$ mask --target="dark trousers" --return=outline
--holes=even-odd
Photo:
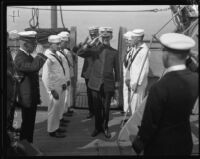
[[[100,90],[101,91],[98,91],[92,90],[92,93],[94,105],[95,122],[95,129],[100,131],[103,130],[107,129],[108,127],[109,116],[109,112],[111,100],[112,97],[114,92],[104,92],[104,87],[102,83]]]
[[[36,115],[37,105],[33,105],[29,108],[26,108],[22,107],[22,120],[21,129],[20,136],[20,140],[26,139],[27,141],[32,143],[33,141],[33,137],[35,122]]]
[[[92,114],[94,114],[94,109],[93,106],[94,108],[93,103],[92,91],[88,86],[88,81],[90,80],[85,78],[85,80],[87,91],[88,104],[89,112]]]
[[[8,119],[7,124],[7,129],[10,130],[12,129],[13,125],[14,116],[15,110],[15,106],[11,105],[11,102],[7,102],[9,103],[8,106],[9,108],[7,113],[9,113],[8,116],[7,121]]]

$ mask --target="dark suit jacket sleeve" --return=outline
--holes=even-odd
[[[114,66],[115,78],[115,82],[118,82],[120,81],[120,77],[119,64],[119,53],[117,52],[115,53]],[[118,85],[120,83],[116,84]]]
[[[42,67],[45,62],[47,58],[45,55],[38,53],[38,55],[34,58],[32,62],[28,62],[26,59],[26,55],[22,53],[20,53],[16,55],[14,62],[15,66],[18,71],[25,72],[32,72],[39,71],[41,67]]]
[[[133,146],[136,151],[140,152],[145,146],[145,145],[149,143],[152,138],[155,134],[155,133],[158,129],[159,124],[162,114],[163,110],[163,106],[162,104],[165,99],[166,96],[164,90],[161,86],[156,85],[152,86],[152,87],[149,92],[149,96],[148,96],[144,112],[141,124],[141,127],[139,127],[139,131],[137,137],[133,142]],[[160,87],[162,88],[159,88]]]
[[[92,56],[93,57],[97,55],[101,50],[99,47],[91,48],[85,47],[87,48],[82,48],[78,51],[77,55],[84,58]]]

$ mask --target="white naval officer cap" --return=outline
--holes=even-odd
[[[100,27],[99,29],[99,33],[102,34],[103,37],[107,37],[112,35],[113,29],[110,27]]]
[[[57,35],[50,35],[48,38],[48,42],[51,43],[60,43],[61,41],[61,37]]]
[[[17,30],[13,30],[8,33],[9,37],[9,39],[13,39],[11,40],[18,39],[19,38],[19,34],[18,34]]]
[[[20,32],[18,33],[19,37],[20,40],[32,43],[36,42],[36,38],[37,32],[33,31],[22,31],[24,32]]]
[[[89,32],[96,32],[97,31],[98,32],[99,31],[99,27],[95,26],[92,26],[88,28]]]
[[[124,38],[128,40],[131,40],[134,36],[135,34],[131,31],[129,31],[124,34],[123,35]]]
[[[163,46],[169,48],[169,49],[178,50],[189,50],[193,47],[195,46],[195,41],[190,37],[183,34],[177,33],[167,33],[160,36],[160,41]]]
[[[135,29],[132,31],[135,37],[139,36],[143,36],[144,34],[144,29]]]
[[[20,35],[18,36],[30,38],[29,37],[31,38],[32,36],[32,38],[35,37],[36,37],[37,32],[33,31],[25,31],[17,33]]]
[[[69,32],[65,31],[61,32],[57,35],[60,36],[62,42],[63,41],[69,41],[70,36]]]

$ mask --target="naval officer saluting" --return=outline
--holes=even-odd
[[[43,53],[43,48],[38,46],[37,48],[36,35],[38,34],[34,31],[26,31],[24,32],[19,32],[20,46],[20,47],[14,61],[15,68],[17,73],[21,78],[19,85],[18,95],[19,99],[19,101],[22,111],[22,121],[20,135],[20,140],[26,139],[28,142],[32,143],[33,141],[33,137],[35,121],[36,115],[37,105],[40,104],[40,100],[39,79],[39,71],[45,62],[47,58]],[[31,55],[35,49],[37,54],[35,58],[34,59]]]
[[[189,53],[191,48],[195,46],[195,41],[191,38],[182,34],[174,33],[167,33],[160,36],[160,41],[163,46],[163,54],[162,58],[164,66],[166,69],[164,76],[156,83],[151,87],[149,92],[141,124],[139,128],[139,132],[134,140],[132,145],[137,154],[144,150],[144,155],[191,155],[193,146],[192,139],[190,123],[190,115],[198,95],[198,74],[194,73],[187,69],[185,65],[185,61]]]
[[[94,108],[92,95],[92,91],[88,86],[89,79],[90,75],[93,65],[93,61],[92,57],[85,57],[84,60],[84,62],[82,70],[81,77],[85,79],[86,86],[87,90],[87,94],[88,102],[89,113],[86,118],[89,118],[93,117],[94,113]],[[94,27],[89,27],[89,33],[91,40],[93,40],[99,36],[99,27],[98,27],[92,26]],[[100,39],[99,41],[99,37],[95,42],[92,47],[96,47],[101,44]]]
[[[111,135],[108,128],[109,114],[111,99],[114,95],[118,96],[119,80],[119,64],[118,51],[110,46],[110,40],[111,40],[113,36],[113,32],[112,28],[108,27],[100,27],[99,30],[100,34],[102,37],[102,44],[98,45],[98,46],[93,48],[90,44],[85,44],[87,45],[82,47],[86,49],[81,49],[79,53],[78,54],[83,57],[87,57],[91,56],[93,60],[93,66],[90,75],[88,85],[89,88],[92,89],[93,102],[95,117],[95,128],[92,134],[90,135],[93,137],[97,136],[100,132],[103,132],[106,138],[110,138],[112,136]],[[96,38],[90,43],[94,44],[97,39]]]

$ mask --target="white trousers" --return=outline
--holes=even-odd
[[[65,97],[64,105],[64,109],[63,113],[67,112],[70,105],[70,87],[71,86],[67,87]]]
[[[58,92],[59,98],[58,100],[54,99],[51,93],[49,91],[50,101],[48,109],[48,117],[47,130],[48,132],[52,132],[59,128],[60,121],[61,117],[61,113],[62,115],[64,110],[65,92],[67,91],[63,91],[61,85],[60,87],[56,89],[57,94]]]
[[[128,104],[129,99],[129,95],[128,88],[125,82],[123,84],[123,111],[126,112],[128,108],[129,102]]]
[[[123,64],[123,111],[126,112],[128,108],[129,95],[128,88],[125,82],[126,76],[127,67],[126,69]]]
[[[73,91],[74,89],[72,85],[70,85],[69,87],[68,100],[68,104],[70,108],[73,104]]]
[[[133,91],[131,91],[131,97],[130,95],[131,105],[131,113],[134,114],[135,110],[137,110],[141,104],[143,100],[145,95],[145,91],[147,86],[147,78],[145,79],[144,80],[141,85],[139,85],[137,89],[137,93],[134,93],[134,95],[133,95]],[[131,98],[132,96],[132,100]]]

